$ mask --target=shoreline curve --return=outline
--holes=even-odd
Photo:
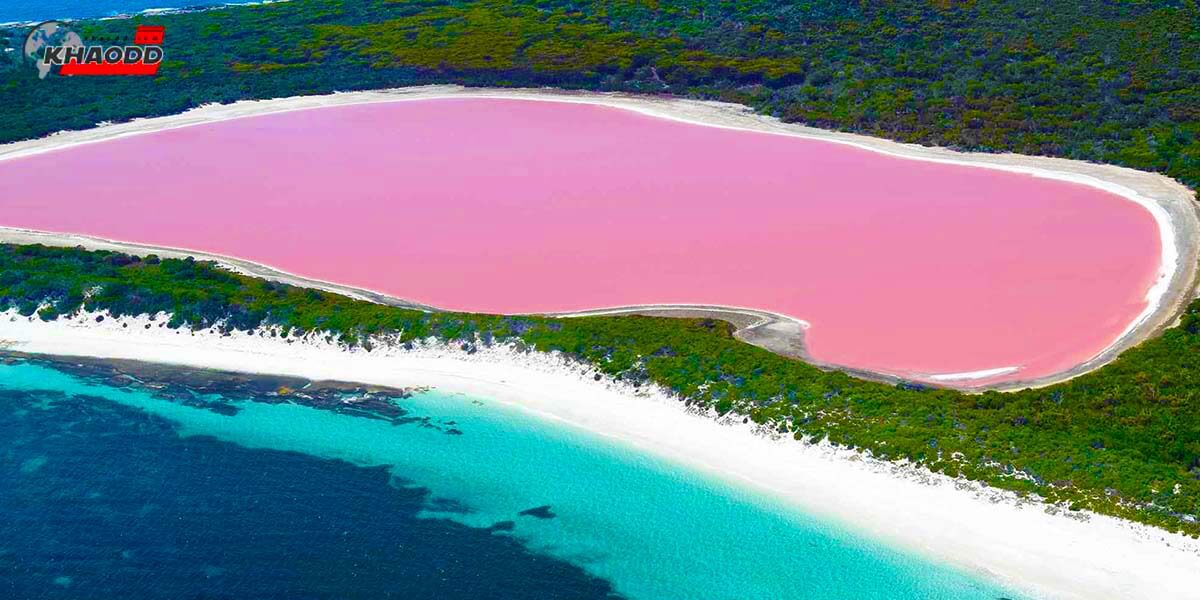
[[[686,304],[640,305],[550,314],[563,317],[606,314],[647,314],[651,316],[683,316],[712,313],[723,314],[735,325],[738,339],[821,368],[840,370],[861,378],[895,382],[913,380],[967,391],[1010,390],[1044,386],[1074,378],[1111,362],[1123,351],[1175,324],[1191,298],[1196,297],[1197,267],[1200,257],[1200,219],[1191,189],[1165,176],[1122,167],[1057,158],[1005,154],[965,153],[944,148],[917,146],[856,134],[829,131],[782,122],[741,105],[657,96],[533,89],[466,88],[459,86],[425,86],[204,105],[183,113],[102,125],[92,129],[56,133],[42,138],[0,145],[0,162],[80,145],[154,132],[240,118],[332,106],[446,98],[491,98],[592,104],[628,110],[648,116],[710,127],[749,131],[833,142],[903,159],[1000,170],[1086,185],[1120,196],[1142,207],[1153,216],[1160,232],[1160,265],[1156,280],[1146,292],[1146,307],[1110,344],[1095,355],[1069,369],[1043,377],[987,383],[987,378],[1014,371],[1014,367],[1004,366],[967,373],[890,373],[815,361],[804,348],[802,319],[751,308],[700,306]],[[44,244],[58,236],[97,245],[94,249],[186,254],[213,260],[236,270],[377,302],[427,310],[438,309],[369,290],[299,276],[250,261],[198,251],[145,245],[70,234],[54,234],[0,226],[0,242],[40,234]],[[766,323],[738,326],[750,319],[769,319]]]

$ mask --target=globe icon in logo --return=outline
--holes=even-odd
[[[50,72],[53,65],[44,63],[41,58],[47,46],[83,47],[82,38],[63,23],[58,21],[48,21],[35,26],[27,36],[23,48],[23,54],[26,59],[31,60],[36,67],[40,79],[44,79]]]

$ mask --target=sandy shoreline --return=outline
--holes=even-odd
[[[972,373],[890,373],[866,371],[813,361],[804,350],[802,330],[788,323],[802,322],[804,315],[783,316],[775,325],[744,334],[746,341],[830,369],[842,369],[859,376],[890,381],[906,377],[967,389],[1019,389],[1062,381],[1102,366],[1126,349],[1172,325],[1194,294],[1200,247],[1196,240],[1200,226],[1190,189],[1164,176],[1118,167],[1061,159],[1003,154],[962,153],[789,124],[754,113],[738,105],[647,96],[571,92],[537,89],[497,89],[430,86],[300,97],[204,106],[181,114],[107,125],[88,130],[58,133],[41,139],[0,145],[0,160],[13,159],[73,146],[163,130],[244,117],[327,106],[457,97],[501,98],[597,104],[629,110],[651,116],[713,127],[746,130],[840,143],[906,159],[989,168],[1084,184],[1122,196],[1146,209],[1156,219],[1162,242],[1159,277],[1146,294],[1147,308],[1106,349],[1070,370],[1044,377],[982,386],[972,382],[1012,369],[1006,364]],[[412,305],[406,301],[327,282],[317,282],[320,286],[392,304]],[[219,257],[239,268],[260,272],[280,272],[269,267],[227,257]],[[715,306],[741,320],[757,318],[764,311]],[[18,233],[0,228],[0,240],[9,241]],[[642,314],[639,307],[614,308],[626,314]],[[124,242],[97,240],[124,248]],[[131,243],[128,250],[150,247]],[[41,243],[56,243],[53,237]]]
[[[432,342],[409,351],[381,341],[373,352],[343,349],[311,338],[296,342],[239,332],[225,338],[211,329],[195,333],[156,326],[166,318],[106,319],[98,324],[91,313],[47,323],[6,312],[0,315],[0,346],[19,352],[134,360],[204,368],[357,382],[398,388],[424,386],[505,402],[537,415],[606,436],[732,482],[753,487],[808,513],[835,520],[863,534],[1047,598],[1080,599],[1196,598],[1200,583],[1200,541],[1104,516],[1085,513],[1069,514],[1001,492],[900,464],[875,461],[854,452],[755,435],[750,426],[689,413],[682,403],[657,387],[635,389],[606,380],[594,381],[591,369],[548,354],[520,353],[508,347],[483,348],[473,355]]]

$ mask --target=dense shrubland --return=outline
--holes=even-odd
[[[294,0],[286,3],[147,18],[167,26],[167,62],[157,78],[87,78],[38,80],[14,51],[0,55],[0,140],[31,138],[61,129],[87,128],[97,122],[176,112],[204,103],[428,83],[506,86],[548,85],[571,88],[657,92],[741,102],[788,120],[915,142],[986,151],[1011,151],[1102,161],[1166,173],[1194,186],[1200,183],[1200,14],[1196,0],[896,0],[885,2],[810,0],[793,2],[684,0]],[[86,34],[127,36],[133,25],[127,21],[98,21],[80,25]],[[13,48],[22,43],[24,28],[6,32]]]
[[[1200,394],[1200,301],[1194,303],[1176,328],[1123,354],[1116,362],[1064,384],[1013,393],[962,394],[955,391],[861,381],[839,372],[827,372],[735,340],[727,324],[718,321],[627,316],[562,319],[451,313],[431,313],[386,306],[238,275],[192,260],[137,258],[115,253],[0,244],[0,310],[15,310],[32,318],[51,319],[85,309],[123,315],[170,313],[170,327],[246,330],[273,324],[292,337],[314,333],[348,345],[369,345],[372,336],[397,335],[401,343],[433,337],[470,351],[482,344],[515,343],[537,351],[557,351],[593,365],[610,376],[639,385],[650,381],[672,390],[687,402],[746,417],[798,438],[809,437],[867,450],[880,458],[913,460],[938,471],[1084,508],[1200,535]]]

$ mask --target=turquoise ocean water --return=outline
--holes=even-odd
[[[166,8],[174,9],[248,3],[250,0],[242,2],[226,2],[210,0],[3,0],[0,4],[0,23],[27,22],[38,22],[50,20],[94,18],[136,13],[149,9]]]
[[[214,597],[389,597],[382,588],[406,597],[493,597],[554,597],[537,589],[570,590],[561,597],[623,597],[653,599],[781,599],[994,600],[1019,596],[977,578],[873,542],[752,493],[569,426],[547,422],[488,400],[429,392],[400,401],[416,424],[404,425],[298,405],[236,401],[233,410],[210,410],[84,380],[38,364],[0,364],[0,471],[18,484],[0,492],[0,539],[0,567],[16,590],[45,590],[44,597],[85,597],[89,585],[126,598],[157,597],[150,585],[112,575],[145,546],[156,548],[156,586],[175,580],[179,595]],[[310,549],[319,561],[353,556],[354,577],[336,578],[338,589],[323,594],[289,573]],[[164,518],[142,515],[149,496]],[[108,540],[97,523],[109,523],[119,541]],[[430,562],[432,577],[404,560]],[[138,530],[140,519],[151,521],[143,536],[124,533]],[[216,565],[221,556],[257,556]],[[79,513],[82,506],[87,519],[46,516]],[[80,541],[83,526],[98,539]],[[419,559],[403,554],[420,544]],[[169,503],[178,496],[188,498],[181,507]],[[162,538],[184,541],[161,548]],[[193,509],[208,517],[189,521]]]

